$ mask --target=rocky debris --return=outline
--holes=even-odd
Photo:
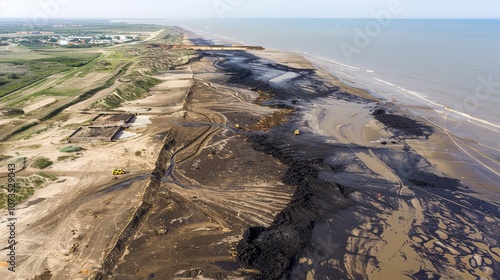
[[[372,114],[373,116],[382,115],[386,114],[386,111],[383,109],[378,108],[378,109],[373,110]]]
[[[423,136],[427,137],[433,133],[434,129],[427,125],[421,123],[417,121],[400,115],[388,114],[382,113],[383,110],[375,110],[379,112],[374,115],[376,120],[380,122],[389,128],[397,129],[399,132],[398,134],[409,136],[414,136],[418,137]]]
[[[51,280],[53,276],[51,273],[51,271],[49,269],[45,268],[44,272],[38,275],[37,275],[32,279],[35,280]]]
[[[287,273],[300,253],[309,243],[315,222],[320,220],[325,213],[344,209],[350,205],[343,196],[350,191],[348,187],[330,183],[318,179],[318,174],[312,162],[321,163],[321,159],[315,158],[308,160],[302,160],[296,159],[285,150],[280,148],[280,143],[272,140],[265,135],[256,135],[249,137],[255,149],[271,155],[288,165],[289,169],[281,180],[286,184],[297,187],[292,200],[282,212],[278,214],[270,227],[252,227],[246,230],[237,248],[238,253],[237,258],[241,265],[246,268],[256,269],[262,273],[253,276],[254,279],[287,279]]]
[[[70,255],[71,254],[77,251],[79,246],[79,244],[77,243],[73,243],[70,248],[69,251]]]
[[[166,228],[160,228],[156,230],[156,235],[158,236],[162,236],[168,233],[168,229]]]
[[[460,181],[456,179],[445,177],[440,176],[427,172],[420,171],[416,171],[409,177],[408,181],[416,186],[423,187],[429,187],[436,188],[438,187],[442,189],[449,189],[453,190],[457,189],[460,185]]]
[[[261,130],[266,132],[268,131],[273,127],[279,124],[286,123],[289,119],[290,113],[291,115],[294,111],[295,110],[287,109],[284,109],[277,111],[270,115],[270,116],[260,119],[258,123],[249,127],[250,130]]]

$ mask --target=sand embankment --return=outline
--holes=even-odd
[[[431,144],[434,129],[397,109],[383,104],[361,91],[352,91],[299,56],[275,51],[205,50],[189,64],[156,76],[163,81],[145,99],[125,103],[118,109],[147,115],[152,123],[135,128],[136,137],[105,145],[84,144],[83,158],[59,164],[48,170],[64,176],[20,207],[22,216],[19,278],[29,278],[48,270],[54,279],[65,277],[75,279],[94,275],[127,279],[194,279],[242,279],[249,276],[275,280],[287,275],[293,279],[397,279],[474,278],[497,279],[500,272],[500,215],[498,205],[480,198],[458,180],[445,175],[411,147],[413,142]],[[49,152],[62,145],[54,144],[69,131],[63,124],[37,136],[24,144],[35,144],[43,140],[42,150],[25,152],[31,157],[42,151]],[[109,172],[118,166],[130,171],[128,177],[115,181]],[[73,114],[68,122],[83,121],[89,117],[80,112]]]

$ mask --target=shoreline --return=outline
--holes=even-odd
[[[439,111],[428,104],[422,105],[397,102],[382,99],[382,96],[378,97],[371,94],[367,88],[363,87],[358,88],[354,85],[344,84],[348,88],[353,88],[364,92],[384,104],[388,105],[387,107],[399,113],[428,124],[435,128],[435,132],[432,138],[434,152],[438,150],[448,150],[450,155],[440,154],[446,159],[437,158],[433,157],[433,153],[429,149],[419,143],[413,142],[412,146],[427,158],[443,172],[449,176],[461,179],[467,185],[476,188],[478,192],[484,194],[493,201],[500,199],[500,190],[497,182],[500,177],[499,170],[495,170],[494,166],[500,165],[498,161],[494,162],[488,155],[488,151],[492,151],[492,147],[483,147],[469,136],[458,136],[452,131],[448,130],[447,126],[452,127],[462,127],[470,125],[463,120],[461,114],[455,121],[452,116],[447,116],[439,113]],[[320,69],[330,74],[342,84],[339,78],[332,74],[318,63],[316,63],[306,55],[304,57],[314,65]],[[454,162],[448,166],[447,161]],[[444,122],[441,126],[438,122]],[[456,162],[462,163],[457,166]],[[458,123],[460,121],[465,123]]]
[[[371,94],[368,89],[344,83],[342,80],[319,65],[310,60],[307,55],[297,54],[310,63],[313,69],[319,69],[332,79],[332,84],[338,86],[341,90],[360,97],[375,101],[383,106],[380,107],[397,114],[408,117],[431,126],[435,129],[432,135],[430,143],[431,147],[428,147],[429,143],[423,143],[420,141],[408,141],[411,147],[427,159],[441,171],[451,177],[459,179],[466,185],[475,189],[479,195],[482,195],[492,203],[496,203],[500,197],[500,189],[497,181],[500,177],[498,173],[478,160],[465,149],[475,149],[467,146],[467,142],[473,142],[473,140],[456,136],[445,128],[434,123],[426,116],[418,112],[418,110],[432,110],[434,114],[436,111],[430,107],[420,109],[418,105],[403,104],[390,102],[379,98]],[[283,52],[282,50],[271,49],[276,52]],[[293,56],[295,53],[284,52]],[[448,151],[448,153],[442,153],[439,151]]]
[[[497,182],[500,177],[499,170],[494,170],[500,163],[494,159],[499,157],[489,157],[488,153],[492,148],[486,148],[477,143],[469,137],[455,135],[453,131],[449,131],[447,127],[464,126],[471,125],[467,123],[457,124],[457,120],[463,122],[461,115],[456,121],[451,117],[447,117],[444,120],[434,119],[444,117],[438,114],[437,109],[427,105],[415,105],[390,102],[372,94],[368,88],[352,85],[345,83],[338,77],[330,71],[321,66],[317,58],[303,53],[283,51],[276,49],[267,49],[277,52],[283,52],[293,56],[298,55],[310,63],[312,68],[321,69],[322,72],[332,77],[334,84],[338,86],[344,91],[369,99],[374,99],[381,103],[386,104],[394,111],[433,126],[436,130],[433,140],[434,151],[439,150],[448,150],[451,155],[441,154],[445,159],[436,158],[432,158],[432,152],[420,143],[413,142],[412,144],[419,153],[424,154],[443,172],[449,176],[461,179],[464,183],[472,187],[476,188],[478,192],[483,194],[493,202],[500,198],[500,190]],[[205,39],[211,39],[210,35],[214,35],[217,42],[240,45],[243,43],[235,41],[237,39],[228,39],[223,36],[189,28],[187,30],[182,27],[177,27],[180,29],[204,38]],[[447,164],[447,161],[453,161],[452,165]],[[436,122],[445,121],[441,125]],[[198,31],[203,32],[202,34],[195,33]],[[463,164],[457,165],[457,161]],[[467,177],[462,175],[467,173]]]
[[[86,277],[132,279],[152,278],[173,279],[316,279],[425,279],[444,275],[450,278],[482,277],[495,280],[500,274],[500,215],[497,204],[481,199],[457,180],[444,175],[414,150],[416,146],[428,147],[435,132],[433,128],[367,95],[363,91],[346,86],[299,55],[277,51],[207,50],[188,54],[179,65],[151,75],[161,82],[152,88],[146,97],[122,104],[115,110],[147,115],[151,123],[133,128],[136,137],[105,144],[82,143],[82,158],[58,163],[46,171],[62,176],[21,205],[24,219],[32,224],[20,224],[20,277],[46,276],[76,278]],[[84,109],[92,103],[88,100],[78,104],[79,110],[61,124],[30,139],[2,144],[4,150],[44,142],[41,152],[47,155],[63,144],[52,144],[71,131],[65,124],[85,122],[91,116]],[[109,171],[118,166],[131,173],[117,180],[112,178]],[[22,156],[39,155],[39,150],[26,150]],[[36,172],[28,164],[23,173]],[[185,35],[184,43],[192,44]]]
[[[419,255],[412,250],[415,244],[411,245],[409,243],[415,242],[410,233],[412,231],[418,230],[419,227],[415,225],[415,221],[422,226],[425,224],[430,227],[429,220],[435,220],[435,217],[430,216],[426,209],[431,201],[434,201],[433,204],[439,204],[440,202],[434,200],[434,196],[424,189],[428,188],[432,189],[439,188],[447,195],[439,194],[443,197],[447,196],[451,199],[462,196],[453,194],[457,191],[464,194],[467,192],[467,196],[472,195],[465,200],[471,199],[475,196],[482,197],[481,200],[487,200],[487,196],[483,198],[481,194],[474,195],[468,190],[466,191],[465,186],[458,181],[451,178],[448,178],[435,168],[436,165],[445,170],[447,170],[440,165],[445,165],[450,158],[432,158],[428,153],[427,158],[421,156],[417,153],[415,151],[422,153],[432,140],[428,140],[440,131],[430,124],[426,124],[425,120],[416,116],[408,115],[408,111],[397,105],[392,105],[387,106],[380,101],[377,102],[373,100],[373,96],[369,96],[369,101],[356,101],[349,97],[337,95],[334,99],[347,100],[347,102],[351,102],[363,104],[367,102],[373,104],[368,112],[362,113],[357,109],[351,110],[351,117],[365,114],[364,115],[364,119],[377,110],[383,110],[385,115],[386,114],[392,118],[382,126],[372,124],[368,126],[372,132],[372,134],[376,131],[385,131],[385,136],[388,140],[392,139],[396,142],[395,144],[396,148],[386,148],[390,145],[380,143],[374,150],[368,149],[369,153],[363,151],[367,145],[366,141],[359,143],[352,139],[353,136],[360,135],[365,130],[365,126],[359,128],[350,132],[351,136],[345,136],[343,141],[337,144],[358,145],[360,150],[359,152],[355,152],[355,157],[362,162],[370,171],[380,175],[383,180],[387,180],[393,184],[399,184],[399,188],[393,189],[397,192],[391,195],[392,191],[388,192],[384,191],[381,196],[383,200],[392,205],[393,210],[385,209],[385,206],[381,208],[377,206],[378,202],[364,202],[359,200],[362,196],[364,201],[371,196],[373,191],[373,187],[366,187],[357,188],[355,192],[359,194],[352,196],[351,194],[350,198],[358,203],[357,209],[359,207],[363,208],[366,207],[378,209],[382,212],[382,217],[387,220],[394,219],[394,222],[398,221],[397,216],[403,214],[412,214],[404,220],[409,222],[399,226],[395,225],[386,225],[384,238],[397,238],[399,241],[393,241],[397,244],[401,244],[400,251],[405,251],[404,258],[405,259],[411,256],[416,263],[424,261]],[[335,274],[338,276],[345,275],[344,272],[354,277],[354,275],[364,275],[363,278],[378,279],[378,277],[396,277],[398,269],[387,269],[390,267],[385,265],[386,269],[380,269],[380,266],[369,262],[364,264],[365,269],[355,266],[344,264],[344,267],[333,267],[339,271],[344,271],[339,274]],[[382,219],[368,216],[370,220],[358,219],[358,223],[364,220],[361,224],[349,225],[355,228],[350,230],[358,232],[360,228],[365,228],[372,224],[374,219]],[[334,180],[335,184],[337,183],[349,185],[353,183],[352,179],[346,178],[340,175],[334,175],[328,179],[328,175],[326,175],[326,180]],[[313,104],[308,105],[307,101],[305,107],[301,105],[291,107],[298,107],[300,112],[307,111],[314,107],[321,106],[318,104],[314,104],[323,98],[328,98],[328,95],[318,98],[312,97]],[[408,129],[411,131],[415,128],[422,127],[422,125],[431,132],[414,136],[406,134],[404,131]],[[288,103],[293,96],[285,98],[278,93],[279,98],[274,97],[270,104],[281,104],[292,105]],[[248,248],[240,244],[254,244],[249,247],[256,246],[254,242],[258,242],[259,238],[254,236],[250,237],[253,234],[249,233],[244,242],[239,244],[244,248]],[[372,240],[371,248],[380,252],[388,249],[386,245],[380,244],[380,242]],[[310,254],[304,254],[305,261],[301,264],[309,264],[309,269],[314,266],[318,266],[317,261],[319,260],[312,260]],[[400,156],[412,158],[410,161],[415,161],[413,167],[398,166],[403,163]],[[493,211],[499,205],[490,204],[488,212],[491,218],[498,220],[499,216]],[[254,55],[261,57],[269,57],[267,52],[283,53],[275,50],[267,50],[259,53],[251,52]],[[433,242],[437,242],[442,244],[447,242],[449,236],[454,233],[449,233],[446,235],[438,235],[445,238],[441,238],[434,239]],[[454,275],[457,277],[461,274],[458,269],[451,269],[446,272],[449,276]],[[294,121],[280,126],[288,127],[297,121],[301,122],[305,119],[302,117],[294,117]],[[351,88],[346,85],[342,85],[337,78],[337,82],[341,87],[336,91],[342,93],[343,89],[348,90]],[[366,97],[366,91],[355,89],[355,96],[361,96]],[[344,131],[338,130],[338,132],[333,134],[337,139],[342,138],[346,132]],[[410,231],[407,239],[398,235],[397,232],[402,231]],[[442,149],[442,147],[434,144],[431,154]],[[307,271],[306,276],[316,275],[317,271],[314,269]],[[300,266],[296,266],[291,273],[298,273],[304,267]],[[377,273],[369,276],[366,269],[371,266],[373,267],[372,273]],[[347,124],[355,125],[357,121],[356,119],[347,121]],[[454,169],[453,171],[458,172],[455,174],[464,174],[465,169],[460,170]],[[282,129],[276,128],[274,132],[278,134],[283,133]],[[352,264],[363,261],[355,259],[350,260]],[[346,120],[340,120],[341,123],[339,128],[346,124]],[[378,258],[380,262],[384,259],[384,255],[382,253]],[[421,270],[415,274],[422,273],[431,273],[432,270],[425,272]],[[470,226],[477,227],[472,225],[480,221],[470,221]],[[352,240],[348,242],[351,244],[359,242],[359,240],[354,241]],[[304,129],[306,133],[309,133],[307,124]],[[436,263],[427,263],[427,266],[431,266],[436,265]],[[286,53],[285,56],[293,57],[293,54]],[[392,258],[388,255],[385,262],[389,261]],[[312,255],[314,256],[314,249],[309,248],[304,251],[311,250],[313,251]],[[314,69],[314,65],[309,67],[305,67],[308,69]],[[339,122],[339,119],[335,120],[330,120],[330,122]],[[387,153],[379,151],[381,149],[387,150]],[[492,197],[490,203],[496,203]],[[413,215],[417,215],[413,219],[409,218]],[[435,228],[436,232],[439,232],[440,228]],[[390,160],[389,165],[387,162],[383,163],[383,162],[388,160]],[[429,258],[433,253],[428,252]],[[315,74],[322,71],[315,70]],[[327,74],[325,75],[331,78],[331,74]],[[495,193],[495,189],[489,189],[494,193]],[[459,211],[453,215],[460,215]],[[450,219],[449,213],[445,215]],[[293,79],[288,83],[293,84]],[[325,137],[330,135],[324,135],[319,138]],[[319,133],[312,130],[311,133]],[[374,180],[371,184],[377,184]],[[427,241],[433,240],[428,237]],[[489,252],[490,256],[495,253]],[[445,149],[452,149],[449,146]],[[403,129],[403,134],[399,130]],[[450,254],[453,255],[453,250],[450,249],[452,253]],[[494,263],[498,261],[496,257]],[[321,76],[326,74],[324,73],[319,75]],[[350,115],[346,112],[344,115]],[[417,119],[419,121],[414,121],[413,119]],[[399,161],[399,163],[395,163],[394,161]],[[492,184],[493,188],[495,186],[493,182]],[[440,274],[439,270],[435,272]],[[488,273],[483,275],[487,277]],[[364,209],[360,214],[364,213]],[[246,256],[243,252],[242,256]],[[404,262],[402,258],[400,262]],[[439,164],[435,163],[438,160]],[[408,184],[412,187],[407,187]],[[316,264],[311,266],[311,263]],[[411,269],[410,266],[406,269]],[[424,139],[420,137],[425,136]],[[345,210],[351,212],[352,210]],[[489,205],[487,203],[483,205]],[[391,247],[394,248],[393,244]],[[454,265],[448,264],[450,266]]]

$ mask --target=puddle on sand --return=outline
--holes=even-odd
[[[113,140],[122,140],[132,138],[138,135],[138,134],[125,131],[120,131],[122,132],[117,133],[115,137],[113,137]]]
[[[151,174],[147,174],[147,175],[138,176],[128,180],[121,182],[110,187],[101,191],[101,192],[108,193],[114,191],[126,189],[134,182],[143,180],[147,179],[151,177]]]

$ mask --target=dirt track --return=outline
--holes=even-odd
[[[283,209],[289,201],[294,189],[280,182],[280,175],[285,171],[284,166],[270,156],[255,152],[242,131],[234,127],[238,124],[250,123],[273,111],[251,103],[258,96],[250,90],[231,88],[217,83],[217,79],[225,79],[225,75],[216,73],[212,59],[206,58],[189,66],[194,74],[191,87],[185,98],[184,111],[167,137],[168,149],[164,151],[170,160],[164,168],[165,172],[157,194],[151,202],[152,207],[143,218],[144,222],[135,234],[127,248],[128,252],[118,264],[115,270],[109,269],[116,276],[125,279],[147,278],[153,272],[159,278],[193,277],[199,274],[212,279],[224,279],[228,274],[234,276],[240,274],[230,271],[240,267],[236,262],[236,246],[245,228],[260,225],[265,226],[271,223],[275,215]]]
[[[393,278],[424,279],[442,274],[460,278],[479,276],[494,280],[500,271],[499,216],[495,205],[473,198],[458,180],[444,176],[406,144],[407,137],[424,141],[430,130],[405,118],[392,116],[401,113],[378,107],[373,100],[347,93],[324,75],[311,69],[310,65],[294,56],[269,52],[261,53],[210,51],[197,61],[159,76],[164,82],[152,90],[152,95],[144,99],[123,104],[122,109],[133,112],[148,112],[153,124],[137,130],[137,138],[110,144],[84,145],[83,157],[71,163],[53,166],[54,174],[66,170],[65,180],[41,190],[20,212],[22,217],[19,278],[29,278],[48,269],[52,279],[83,279],[97,274],[97,279],[238,279],[249,278],[272,279],[389,279]],[[319,119],[329,102],[358,104],[348,112],[335,115],[323,123]],[[279,122],[266,133],[254,130],[275,112],[291,109],[285,123]],[[30,141],[45,140],[42,150],[51,151],[59,145],[45,139],[64,136],[68,129],[55,128]],[[370,111],[387,110],[386,127],[374,121]],[[108,171],[121,166],[131,173],[115,182]],[[75,119],[86,119],[88,115],[74,114]],[[301,129],[300,137],[293,134],[295,129]],[[373,142],[374,135],[384,140]],[[140,156],[134,156],[134,151],[143,151]],[[277,64],[279,59],[290,63]],[[81,177],[72,175],[81,170]],[[34,172],[29,166],[24,172]]]

